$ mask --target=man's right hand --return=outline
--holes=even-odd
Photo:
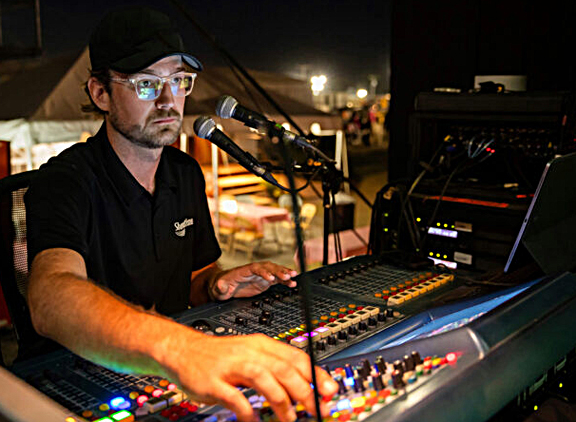
[[[173,338],[167,340],[160,363],[169,369],[175,379],[190,396],[194,400],[208,404],[219,404],[235,412],[240,421],[250,421],[254,419],[252,406],[236,386],[250,387],[266,397],[272,408],[281,421],[292,422],[297,418],[291,401],[302,403],[311,414],[316,415],[313,392],[311,386],[312,378],[309,357],[302,351],[261,334],[243,336],[219,337],[194,334],[189,340]],[[331,396],[337,392],[338,385],[323,369],[315,368],[320,396]],[[327,416],[327,409],[323,404],[322,413]]]

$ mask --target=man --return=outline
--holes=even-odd
[[[160,315],[167,315],[207,301],[255,295],[277,282],[294,287],[294,272],[270,262],[255,263],[223,272],[215,263],[220,253],[209,215],[202,174],[196,161],[175,149],[164,147],[173,143],[180,132],[185,98],[191,91],[195,75],[191,72],[202,70],[198,60],[186,53],[179,35],[172,29],[166,16],[147,8],[125,8],[108,14],[95,30],[89,43],[92,71],[87,88],[91,101],[104,115],[105,122],[96,136],[67,150],[42,167],[27,193],[29,256],[32,260],[28,296],[33,324],[39,333],[58,342],[80,355],[115,370],[163,375],[178,383],[196,400],[207,403],[219,403],[233,410],[241,420],[252,420],[252,408],[235,385],[253,387],[266,396],[282,421],[296,420],[291,400],[301,401],[310,411],[314,411],[309,360],[303,352],[262,335],[235,337],[206,336]],[[319,393],[325,395],[333,394],[338,387],[325,371],[318,369]]]

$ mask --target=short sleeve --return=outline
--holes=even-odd
[[[73,164],[56,165],[49,163],[40,169],[34,178],[25,196],[29,266],[35,257],[41,251],[52,248],[66,248],[71,249],[81,254],[85,260],[88,253],[89,216],[91,212],[89,192],[89,188],[86,184],[85,178],[81,177]]]

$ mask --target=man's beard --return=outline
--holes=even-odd
[[[118,114],[113,112],[108,115],[111,126],[132,143],[139,146],[150,149],[155,149],[170,145],[176,141],[181,129],[182,123],[182,119],[179,113],[171,109],[167,111],[157,111],[148,116],[143,126],[136,124],[132,125],[128,125],[118,118]],[[171,125],[162,125],[158,127],[154,127],[153,121],[164,118],[174,118],[178,120]]]

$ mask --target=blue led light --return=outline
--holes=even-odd
[[[349,387],[353,387],[355,382],[354,383],[354,378],[350,377],[346,378],[344,380],[345,385]]]
[[[122,404],[127,401],[122,397],[116,397],[111,400],[110,401],[110,407],[112,408],[119,409]]]
[[[344,400],[340,400],[337,404],[337,407],[338,411],[341,411],[352,408],[351,407],[351,403],[349,399],[342,399]]]

